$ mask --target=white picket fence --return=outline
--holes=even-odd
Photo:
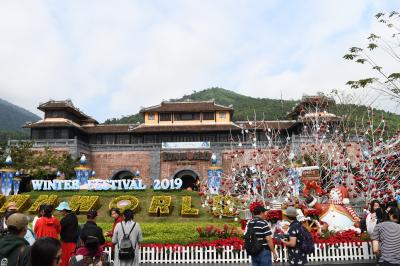
[[[234,251],[232,246],[226,246],[219,250],[214,247],[180,247],[174,250],[172,247],[166,248],[142,247],[140,254],[140,263],[225,263],[251,263],[251,257],[247,255],[246,250]],[[372,246],[370,242],[363,242],[361,243],[343,243],[334,245],[322,244],[315,244],[315,252],[307,257],[310,262],[329,261],[338,261],[349,260],[353,261],[358,260],[366,260],[373,259]],[[277,246],[278,258],[278,262],[287,262],[287,248],[282,246]],[[112,261],[111,248],[107,248],[106,251],[109,255],[109,260]]]

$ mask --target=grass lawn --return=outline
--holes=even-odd
[[[110,230],[113,222],[109,214],[108,206],[110,201],[114,198],[123,195],[132,195],[138,198],[140,202],[140,209],[135,215],[135,219],[141,226],[143,233],[145,243],[172,243],[183,244],[196,242],[198,239],[198,234],[196,230],[196,226],[203,226],[211,224],[215,226],[221,227],[226,223],[230,225],[234,225],[240,227],[239,223],[234,221],[233,218],[223,218],[221,219],[213,217],[207,210],[201,207],[201,200],[197,192],[189,191],[157,192],[150,190],[143,190],[145,191],[113,192],[109,191],[95,192],[80,191],[76,192],[71,191],[65,192],[38,191],[25,193],[31,195],[31,203],[33,203],[38,196],[43,194],[47,195],[54,194],[58,195],[59,201],[67,201],[74,195],[93,195],[100,196],[100,208],[98,211],[99,215],[97,219],[98,225],[102,227],[104,232]],[[158,195],[168,195],[172,196],[172,210],[169,216],[158,217],[150,216],[148,212],[152,196]],[[199,209],[199,216],[195,218],[193,217],[189,218],[180,216],[182,196],[192,196],[192,207]],[[79,223],[85,223],[86,217],[83,213],[78,215]],[[56,211],[55,216],[60,218]]]

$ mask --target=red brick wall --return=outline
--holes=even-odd
[[[93,168],[96,172],[96,177],[103,179],[108,179],[117,171],[123,169],[130,170],[133,174],[137,169],[141,172],[141,176],[145,185],[150,185],[151,178],[149,174],[150,168],[150,156],[149,152],[145,151],[136,151],[132,152],[125,151],[123,152],[93,152],[90,156],[90,162]]]
[[[201,180],[207,176],[207,170],[210,165],[210,161],[162,161],[160,162],[161,168],[161,178],[173,178],[172,174],[173,175],[175,174],[180,170],[192,170],[200,174],[200,180]]]

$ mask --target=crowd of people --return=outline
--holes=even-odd
[[[28,216],[17,212],[17,204],[12,202],[7,205],[5,214],[0,217],[0,266],[88,266],[102,266],[109,265],[108,256],[104,251],[105,237],[110,237],[114,246],[114,265],[138,265],[139,251],[139,244],[142,240],[142,235],[140,225],[133,221],[134,215],[133,211],[125,210],[122,214],[119,209],[111,209],[110,214],[114,220],[112,230],[104,233],[101,227],[96,224],[97,210],[90,210],[86,215],[86,224],[79,225],[77,216],[71,209],[67,202],[61,202],[55,210],[52,205],[43,204],[39,208],[38,215],[33,218],[31,231],[29,224],[30,220]],[[53,214],[54,210],[58,211],[61,215],[61,221]]]
[[[252,255],[252,266],[267,266],[272,265],[272,259],[277,257],[273,239],[275,238],[276,242],[285,244],[288,250],[288,263],[291,265],[303,265],[307,264],[307,255],[310,254],[305,251],[306,246],[304,243],[308,237],[307,230],[297,218],[298,213],[295,207],[289,206],[283,213],[290,224],[286,233],[281,235],[276,233],[271,227],[267,221],[267,210],[262,206],[256,206],[253,211],[253,219],[247,223],[246,230],[246,234],[252,233],[249,229],[253,230],[256,237],[263,247],[260,251]],[[361,231],[367,232],[372,242],[373,251],[377,258],[377,264],[384,266],[394,265],[400,266],[400,211],[396,202],[392,202],[384,206],[378,200],[374,200],[370,203],[370,207],[361,221]],[[245,248],[246,246],[246,235],[245,237]]]
[[[368,211],[366,216],[362,219],[361,226],[362,231],[367,231],[373,243],[373,251],[377,256],[379,265],[387,266],[392,265],[400,266],[400,211],[397,202],[391,202],[385,206],[376,200],[373,200]]]

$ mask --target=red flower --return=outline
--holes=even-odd
[[[252,212],[254,212],[255,207],[259,206],[263,206],[265,205],[261,202],[257,201],[254,202],[249,205],[249,210]]]

